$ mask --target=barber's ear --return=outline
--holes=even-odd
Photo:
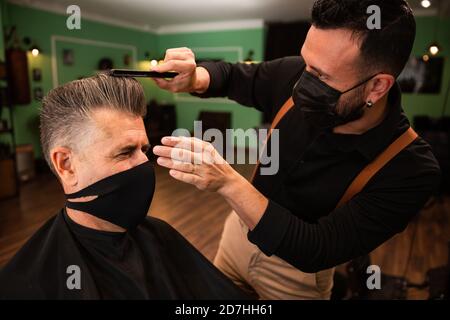
[[[370,102],[375,103],[385,96],[389,91],[391,89],[395,82],[395,78],[391,75],[387,74],[379,74],[374,77],[370,82],[369,87],[369,94],[367,98],[367,101],[372,101]]]
[[[78,180],[76,172],[74,165],[74,158],[71,149],[64,147],[56,147],[51,150],[50,154],[52,163],[58,175],[62,182],[67,185],[74,186],[77,184]]]

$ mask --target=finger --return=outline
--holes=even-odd
[[[214,163],[221,164],[225,163],[225,161],[216,151],[214,147],[211,143],[201,140],[195,137],[172,137],[163,137],[161,141],[163,145],[174,147],[176,148],[188,150],[197,154],[201,154],[201,162],[193,162],[197,164],[203,163],[210,164]],[[194,161],[198,161],[196,157]]]
[[[163,146],[155,146],[153,149],[154,154],[158,156],[180,161],[194,163],[202,163],[202,155],[197,153],[194,153],[188,150],[178,148]]]
[[[190,49],[186,48],[178,48],[174,49],[170,49],[166,50],[166,53],[163,62],[165,63],[171,60],[182,60],[180,61],[190,60],[190,59],[195,61],[195,57],[193,53]],[[161,69],[161,64],[159,64],[155,66],[151,66],[150,69],[152,71],[163,72],[159,69]]]
[[[190,71],[196,67],[196,65],[195,61],[191,61],[187,60],[188,61],[174,60],[170,60],[160,65],[156,66],[155,66],[153,70],[158,72],[162,72],[175,71],[180,73]]]
[[[178,56],[179,55],[186,57],[189,57],[194,58],[195,56],[191,49],[190,49],[186,47],[181,47],[183,48],[171,48],[166,50],[165,56],[163,61],[165,62],[171,59],[172,56],[174,55]],[[158,65],[154,66],[152,66],[151,69],[156,71],[156,70],[158,67]],[[181,60],[185,60],[183,57]]]
[[[188,150],[195,152],[201,152],[205,149],[207,142],[201,140],[195,137],[187,137],[179,136],[181,137],[170,136],[166,136],[161,139],[162,144],[164,145],[178,148]]]
[[[193,54],[192,50],[186,47],[182,47],[178,48],[170,48],[166,50],[165,54],[167,55],[169,53],[174,53],[178,52],[189,53]]]
[[[181,90],[186,86],[182,83],[180,85],[180,74],[173,79],[169,80],[158,78],[154,79],[155,82],[158,87],[162,89],[170,91],[174,93],[181,92],[185,92],[185,90]]]
[[[169,90],[172,88],[172,82],[164,79],[157,78],[153,78],[154,82],[156,83],[158,87],[162,89]]]
[[[207,149],[208,143],[194,137],[175,137],[175,139],[171,139],[171,143],[173,144],[174,148],[184,149],[192,152],[196,155],[194,159],[194,164],[201,164],[203,163],[210,164],[213,162],[211,158],[211,153]],[[161,141],[165,141],[164,137]]]
[[[201,180],[201,178],[193,174],[186,173],[178,171],[174,169],[170,169],[172,170],[169,170],[169,174],[174,178],[180,181],[194,185],[200,184]]]
[[[157,160],[157,162],[160,166],[165,167],[169,169],[175,169],[175,170],[187,173],[198,175],[199,171],[199,167],[198,167],[191,163],[188,163],[170,159],[169,158],[159,157]]]
[[[184,51],[190,51],[192,50],[187,47],[178,47],[176,48],[170,48],[166,49],[165,53],[166,51],[166,53],[169,52]]]
[[[192,52],[188,51],[173,51],[169,52],[169,50],[166,54],[164,61],[165,62],[167,62],[171,60],[179,60],[183,61],[188,60],[193,60],[194,56]]]

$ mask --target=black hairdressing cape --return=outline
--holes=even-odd
[[[230,280],[217,269],[179,233],[168,224],[158,219],[149,217],[135,229],[124,233],[96,231],[77,224],[68,217],[66,212],[63,208],[60,213],[49,220],[31,238],[0,272],[0,299],[243,299],[247,298]]]

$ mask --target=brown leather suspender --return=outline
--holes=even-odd
[[[277,126],[279,122],[285,115],[294,105],[293,99],[291,96],[284,104],[281,108],[277,113],[271,125],[270,130],[266,138],[263,148],[267,143],[272,133],[273,129]],[[250,181],[253,181],[260,165],[260,163],[259,158],[252,174]]]
[[[348,201],[354,196],[361,191],[374,175],[388,163],[392,159],[415,140],[418,136],[416,132],[411,127],[407,130],[400,136],[380,154],[362,170],[349,186],[337,205],[339,207]]]
[[[388,163],[392,159],[415,140],[418,136],[416,132],[410,127],[380,154],[362,170],[352,182],[347,189],[336,207],[339,207],[348,201],[361,191],[374,175]],[[278,124],[280,121],[294,105],[293,101],[291,96],[285,103],[276,115],[271,125],[270,131],[266,140],[267,143],[273,130]],[[258,162],[253,173],[251,181],[253,181],[260,164],[258,160]]]

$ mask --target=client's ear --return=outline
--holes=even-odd
[[[72,186],[76,185],[78,181],[74,164],[74,159],[73,155],[72,150],[66,147],[54,147],[50,152],[51,160],[56,172],[61,180],[65,185]]]

